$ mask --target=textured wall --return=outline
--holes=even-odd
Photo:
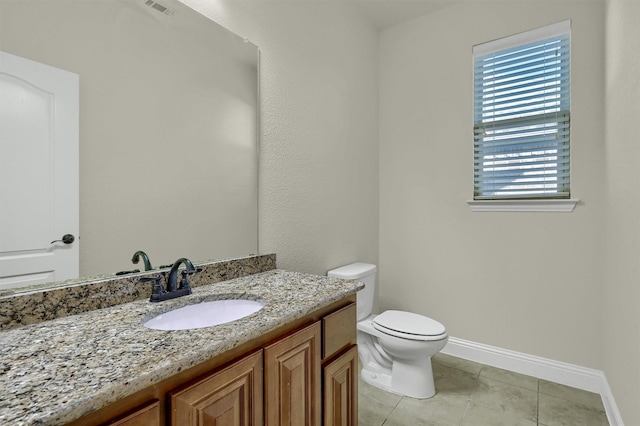
[[[597,337],[603,332],[602,320],[603,164],[603,85],[604,1],[576,1],[548,2],[531,0],[464,2],[384,31],[380,37],[380,181],[380,304],[382,308],[400,308],[424,314],[443,322],[452,336],[602,370],[602,351]],[[562,20],[572,18],[572,193],[582,201],[573,213],[472,213],[466,202],[473,192],[472,81],[472,46]]]
[[[377,33],[347,2],[234,1],[183,0],[189,5],[259,46],[261,53],[261,130],[259,231],[261,252],[276,252],[278,268],[322,274],[332,268],[355,261],[378,262],[378,150],[377,103]]]
[[[640,111],[638,80],[640,62],[634,52],[640,43],[637,23],[640,4],[635,0],[608,0],[606,11],[602,0],[564,1],[524,0],[508,2],[466,2],[381,32],[379,59],[380,147],[380,187],[377,180],[377,153],[375,36],[346,5],[335,3],[183,0],[233,30],[252,39],[262,50],[262,131],[260,233],[262,251],[277,251],[279,267],[319,273],[350,260],[377,261],[377,210],[379,189],[381,292],[382,307],[398,307],[429,315],[444,322],[453,336],[605,370],[626,424],[640,424],[640,368],[637,361],[640,356],[640,296],[637,283],[640,243],[639,202],[633,198],[640,183],[637,121]],[[542,213],[471,213],[465,202],[472,194],[471,45],[569,18],[573,19],[572,73],[573,195],[582,201],[572,214]]]
[[[603,348],[605,356],[605,372],[626,425],[640,424],[640,323],[640,288],[639,284],[640,268],[640,200],[638,196],[640,184],[640,132],[638,125],[640,114],[640,57],[637,50],[640,45],[640,3],[635,0],[609,0],[607,9],[606,80],[606,153],[604,157],[607,170],[606,188],[607,200],[606,276],[604,297],[605,321]]]

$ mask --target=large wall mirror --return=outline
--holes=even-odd
[[[80,100],[79,140],[80,277],[89,277],[142,267],[131,263],[133,253],[143,249],[149,256],[154,267],[171,263],[182,256],[197,261],[232,258],[257,253],[258,93],[258,48],[176,0],[10,0],[0,0],[0,50],[79,74]]]

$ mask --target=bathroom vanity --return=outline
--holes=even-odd
[[[266,424],[357,425],[356,292],[363,287],[361,282],[275,270],[256,274],[197,287],[191,295],[160,303],[141,300],[16,328],[0,332],[0,385],[5,390],[0,398],[0,423],[17,425],[42,424],[186,425],[212,418],[219,424]],[[194,303],[214,300],[240,298],[263,301],[265,305],[260,311],[236,321],[207,328],[172,331],[153,330],[142,326],[145,321],[161,313]]]

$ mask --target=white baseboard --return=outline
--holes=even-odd
[[[601,395],[608,419],[611,426],[624,426],[623,422],[607,380],[603,371],[592,369],[500,348],[452,337],[449,337],[448,343],[441,352],[450,355],[499,368],[551,381],[584,390],[597,393]]]

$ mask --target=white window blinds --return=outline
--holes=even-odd
[[[570,155],[569,151],[570,133],[570,21],[562,23],[474,47],[474,200],[540,198],[570,198]]]

